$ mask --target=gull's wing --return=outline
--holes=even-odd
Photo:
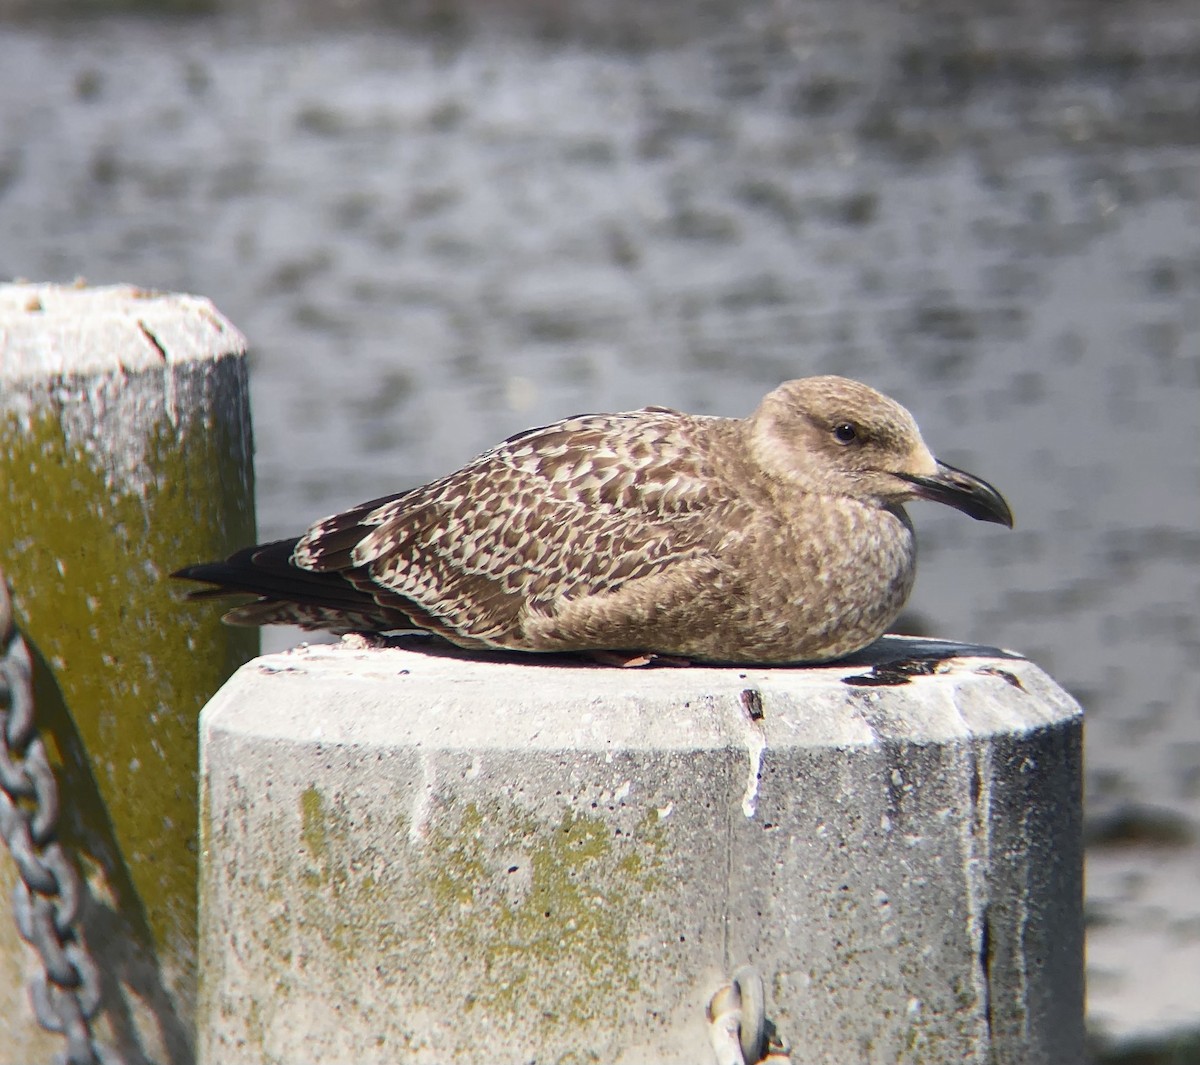
[[[715,517],[734,516],[741,506],[715,474],[706,438],[733,424],[723,419],[695,418],[657,407],[622,414],[583,416],[518,434],[446,477],[398,496],[373,501],[315,524],[295,545],[293,563],[317,578],[338,574],[385,612],[407,616],[417,624],[469,645],[530,647],[527,630],[536,630],[538,645],[553,645],[554,616],[589,597],[603,597],[652,578],[658,594],[672,594],[663,577],[677,571],[686,586],[720,568],[715,555],[732,525]]]

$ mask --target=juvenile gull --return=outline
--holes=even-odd
[[[224,561],[186,567],[173,575],[216,585],[190,594],[194,600],[247,592],[258,598],[225,614],[226,622],[249,625],[286,624],[346,633],[424,628],[464,648],[541,652],[598,651],[662,655],[716,663],[769,664],[825,661],[851,653],[883,635],[912,590],[916,558],[915,532],[902,504],[917,497],[945,503],[981,520],[1012,526],[1011,510],[988,483],[934,459],[907,409],[865,385],[838,376],[791,380],[768,394],[748,419],[696,416],[654,406],[623,413],[575,417],[513,436],[448,476],[409,491],[376,499],[316,523],[302,537],[246,548]]]

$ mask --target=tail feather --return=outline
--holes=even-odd
[[[187,566],[176,571],[170,576],[211,585],[188,592],[186,599],[200,601],[249,595],[258,598],[253,602],[233,608],[224,618],[233,624],[297,624],[307,628],[326,628],[345,631],[382,631],[413,626],[406,614],[392,606],[382,607],[370,593],[347,580],[344,574],[336,572],[314,572],[298,567],[291,561],[298,537],[244,548],[223,560]]]
[[[170,575],[176,578],[208,583],[218,586],[189,592],[188,599],[206,599],[241,593],[271,597],[290,598],[300,595],[338,601],[346,605],[361,604],[364,597],[337,573],[315,573],[299,568],[290,562],[298,537],[241,549],[224,560],[187,566]]]

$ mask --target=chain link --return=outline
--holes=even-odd
[[[76,926],[83,890],[79,875],[56,839],[59,812],[58,787],[41,738],[36,733],[32,680],[32,662],[26,642],[14,626],[7,584],[0,570],[0,837],[11,855],[19,874],[13,889],[13,913],[19,935],[36,950],[43,967],[30,984],[31,1005],[38,1022],[46,1030],[63,1034],[68,1046],[59,1060],[71,1065],[119,1065],[119,1058],[93,1040],[89,1023],[101,1004],[99,971],[84,946]]]

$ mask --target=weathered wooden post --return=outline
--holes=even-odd
[[[337,645],[264,657],[241,668],[202,715],[202,830],[200,1058],[209,1065],[311,1060],[386,1063],[576,1061],[672,1064],[713,1061],[703,1014],[710,995],[743,962],[764,978],[767,1017],[796,1064],[1076,1065],[1084,1060],[1080,707],[1028,660],[995,649],[888,637],[850,663],[803,669],[620,669]]]
[[[197,843],[197,715],[206,698],[257,648],[257,634],[223,628],[211,612],[177,610],[165,576],[183,561],[224,553],[254,536],[251,445],[244,338],[206,300],[119,287],[97,288],[15,284],[0,286],[0,559],[12,586],[16,617],[35,657],[36,715],[57,770],[62,806],[59,837],[74,855],[88,887],[75,929],[99,968],[101,1000],[94,1033],[128,1060],[186,1063],[194,1056]],[[0,1064],[50,1059],[62,1042],[33,1023],[26,986],[38,958],[18,937],[7,904],[18,870],[0,849]]]

